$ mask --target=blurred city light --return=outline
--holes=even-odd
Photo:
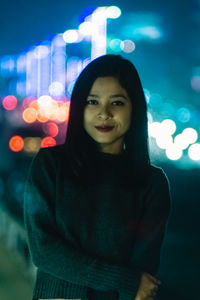
[[[130,53],[134,51],[135,49],[135,45],[133,41],[129,40],[124,40],[120,43],[120,47],[122,51],[126,53]]]
[[[110,49],[111,49],[115,52],[121,52],[122,50],[121,46],[122,40],[118,39],[112,39],[109,43],[109,45]]]
[[[156,142],[159,147],[159,148],[163,149],[167,149],[168,148],[172,145],[173,141],[173,139],[171,135],[170,135],[162,134],[164,135],[160,135],[156,137]]]
[[[152,122],[152,123],[148,125],[148,131],[150,136],[155,138],[160,134],[161,130],[161,123],[159,122]]]
[[[47,147],[56,146],[56,140],[52,137],[46,137],[42,139],[41,144],[42,149],[43,147]]]
[[[37,117],[37,113],[36,109],[32,107],[27,107],[29,108],[26,108],[23,112],[22,116],[24,121],[27,123],[32,123],[36,121]]]
[[[182,150],[174,144],[172,144],[168,146],[165,152],[166,152],[166,156],[171,160],[179,160],[183,154]]]
[[[53,122],[51,122],[43,124],[42,128],[46,135],[53,137],[57,136],[57,135],[59,131],[57,124]]]
[[[107,18],[115,19],[120,17],[121,15],[121,9],[119,7],[115,6],[111,6],[107,8],[106,9],[105,11]]]
[[[188,147],[190,143],[188,141],[184,136],[183,134],[178,134],[174,139],[174,144],[178,147],[183,150],[187,148]]]
[[[189,121],[191,117],[191,114],[188,108],[182,107],[178,109],[176,113],[177,118],[180,122],[185,123]]]
[[[39,45],[38,47],[37,45],[33,51],[33,54],[36,58],[41,59],[45,58],[47,55],[48,57],[48,55],[50,51],[49,47],[48,47],[44,45]]]
[[[176,125],[174,121],[170,119],[166,119],[162,121],[160,125],[160,131],[162,135],[164,134],[169,135],[173,135],[176,130]]]
[[[65,90],[65,88],[61,82],[53,82],[49,87],[49,91],[50,95],[55,97],[62,96]]]
[[[67,43],[74,43],[79,41],[79,35],[78,30],[70,29],[72,30],[68,30],[63,33],[63,40]]]
[[[188,154],[191,159],[195,161],[200,160],[200,144],[198,143],[194,144],[193,144],[189,147],[188,152]]]
[[[20,136],[13,136],[9,141],[9,146],[12,151],[17,152],[21,151],[23,149],[24,145],[24,141],[22,137]]]
[[[28,137],[24,138],[24,146],[23,151],[33,153],[35,153],[40,149],[41,145],[41,138],[37,137]]]
[[[91,22],[86,21],[82,23],[79,25],[79,32],[84,35],[91,35],[93,32],[93,27]]]
[[[198,138],[198,134],[196,130],[193,128],[187,128],[183,130],[182,134],[189,144],[195,143],[196,142]]]
[[[161,36],[161,32],[159,28],[152,26],[145,26],[139,27],[139,26],[133,30],[133,34],[137,37],[141,36],[151,39],[159,39]]]
[[[16,108],[17,104],[17,99],[16,97],[12,95],[9,95],[5,97],[2,102],[3,107],[7,110],[12,110]]]

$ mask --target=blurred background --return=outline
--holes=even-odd
[[[94,58],[107,53],[119,54],[133,62],[137,69],[142,82],[148,107],[148,128],[151,160],[153,164],[162,167],[169,178],[172,202],[171,212],[161,253],[161,260],[158,275],[165,284],[159,295],[159,299],[199,299],[200,257],[200,241],[199,237],[200,219],[200,59],[200,0],[189,0],[159,1],[155,0],[115,1],[91,1],[80,2],[60,0],[56,2],[44,0],[27,1],[21,0],[9,0],[0,3],[0,170],[0,300],[27,300],[31,298],[35,277],[35,268],[32,264],[27,246],[23,222],[23,194],[25,181],[31,160],[40,148],[62,144],[66,134],[71,93],[75,80],[83,68]]]

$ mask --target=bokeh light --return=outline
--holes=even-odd
[[[166,119],[162,121],[160,125],[160,130],[162,135],[164,134],[173,135],[176,130],[176,125],[174,121],[170,119]]]
[[[121,44],[122,40],[120,39],[112,39],[109,43],[109,45],[110,49],[111,49],[115,52],[121,52]]]
[[[84,35],[91,35],[93,32],[93,26],[91,22],[86,21],[84,22],[79,25],[79,32]]]
[[[47,147],[56,146],[56,140],[52,137],[46,137],[42,139],[41,143],[41,147]]]
[[[26,123],[32,123],[36,121],[37,117],[37,113],[36,109],[32,107],[29,107],[27,108],[23,111],[22,117],[23,119]]]
[[[160,135],[156,137],[156,142],[159,147],[159,148],[163,149],[167,149],[168,148],[172,145],[173,141],[173,139],[171,135],[170,135],[162,134],[164,135]]]
[[[187,128],[183,130],[182,134],[186,140],[187,140],[189,144],[195,143],[198,138],[198,134],[197,131],[193,128]]]
[[[49,87],[49,92],[51,96],[58,97],[62,95],[64,91],[65,88],[61,82],[56,81],[52,83],[51,83]]]
[[[12,151],[17,152],[21,151],[23,149],[24,145],[24,141],[22,137],[20,136],[13,136],[9,141],[9,146]]]
[[[124,40],[120,43],[120,47],[123,52],[128,53],[132,53],[135,49],[135,43],[133,41],[129,40]]]
[[[48,57],[48,55],[50,51],[49,47],[48,47],[44,45],[40,45],[36,47],[35,48],[33,52],[33,54],[36,58],[41,59],[45,58],[47,55]]]
[[[178,160],[182,157],[183,153],[181,149],[174,144],[172,144],[168,147],[167,147],[166,151],[164,152],[166,152],[166,156],[171,160]]]
[[[39,152],[37,151],[40,149],[41,145],[41,138],[37,137],[28,137],[24,138],[24,146],[23,151],[33,153]]]
[[[107,10],[105,11],[107,18],[115,19],[120,17],[121,15],[121,9],[119,7],[115,6],[111,6],[105,9]]]
[[[183,134],[178,134],[174,139],[174,144],[178,147],[183,150],[185,149],[189,146],[189,142],[188,141],[184,136]]]
[[[195,161],[200,160],[200,144],[198,143],[191,145],[188,150],[188,154],[191,159]]]
[[[189,121],[191,117],[191,115],[190,110],[184,107],[182,107],[178,109],[176,113],[177,118],[180,122],[185,123]]]
[[[78,41],[79,39],[79,35],[78,30],[71,29],[73,30],[68,30],[63,33],[63,40],[67,43],[74,43]]]
[[[148,131],[150,136],[154,138],[156,138],[160,133],[161,123],[159,122],[153,122],[150,124],[148,124]]]
[[[2,102],[3,107],[7,110],[12,110],[16,108],[17,104],[17,99],[16,97],[12,95],[9,95],[5,97]]]
[[[57,136],[57,135],[59,131],[57,124],[53,122],[51,122],[43,124],[43,128],[42,126],[44,132],[49,136],[53,137]]]

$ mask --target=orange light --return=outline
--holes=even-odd
[[[37,100],[33,100],[29,105],[29,107],[35,108],[36,111],[40,110],[39,109],[39,105]]]
[[[12,151],[17,152],[21,151],[23,149],[24,145],[24,139],[23,141],[22,137],[18,136],[14,136],[10,139],[9,144],[9,146]]]
[[[44,147],[49,147],[57,145],[56,144],[56,142],[54,138],[52,137],[44,137],[46,138],[42,139],[41,144],[42,149]]]
[[[17,104],[17,98],[15,96],[9,95],[5,97],[2,102],[3,107],[7,110],[12,110],[16,108]]]
[[[44,110],[40,109],[39,108],[37,115],[37,120],[42,123],[44,123],[48,121],[49,120],[48,117],[45,116],[45,114]]]
[[[47,123],[43,125],[43,129],[46,134],[51,136],[52,137],[58,136],[57,135],[59,131],[57,124],[53,123],[55,122],[49,122],[51,123]]]
[[[23,112],[23,115],[22,116],[24,121],[28,123],[32,123],[36,121],[37,115],[37,110],[36,112],[35,108],[31,107],[26,108]]]

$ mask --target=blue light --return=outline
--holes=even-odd
[[[95,11],[97,7],[91,7],[93,6],[85,8],[82,14],[80,15],[79,15],[78,19],[79,23],[80,23],[84,22],[85,18],[90,15]]]
[[[188,109],[184,107],[180,107],[182,108],[178,109],[176,114],[177,118],[180,122],[185,123],[189,121],[191,117],[191,113],[190,113],[189,109]]]

